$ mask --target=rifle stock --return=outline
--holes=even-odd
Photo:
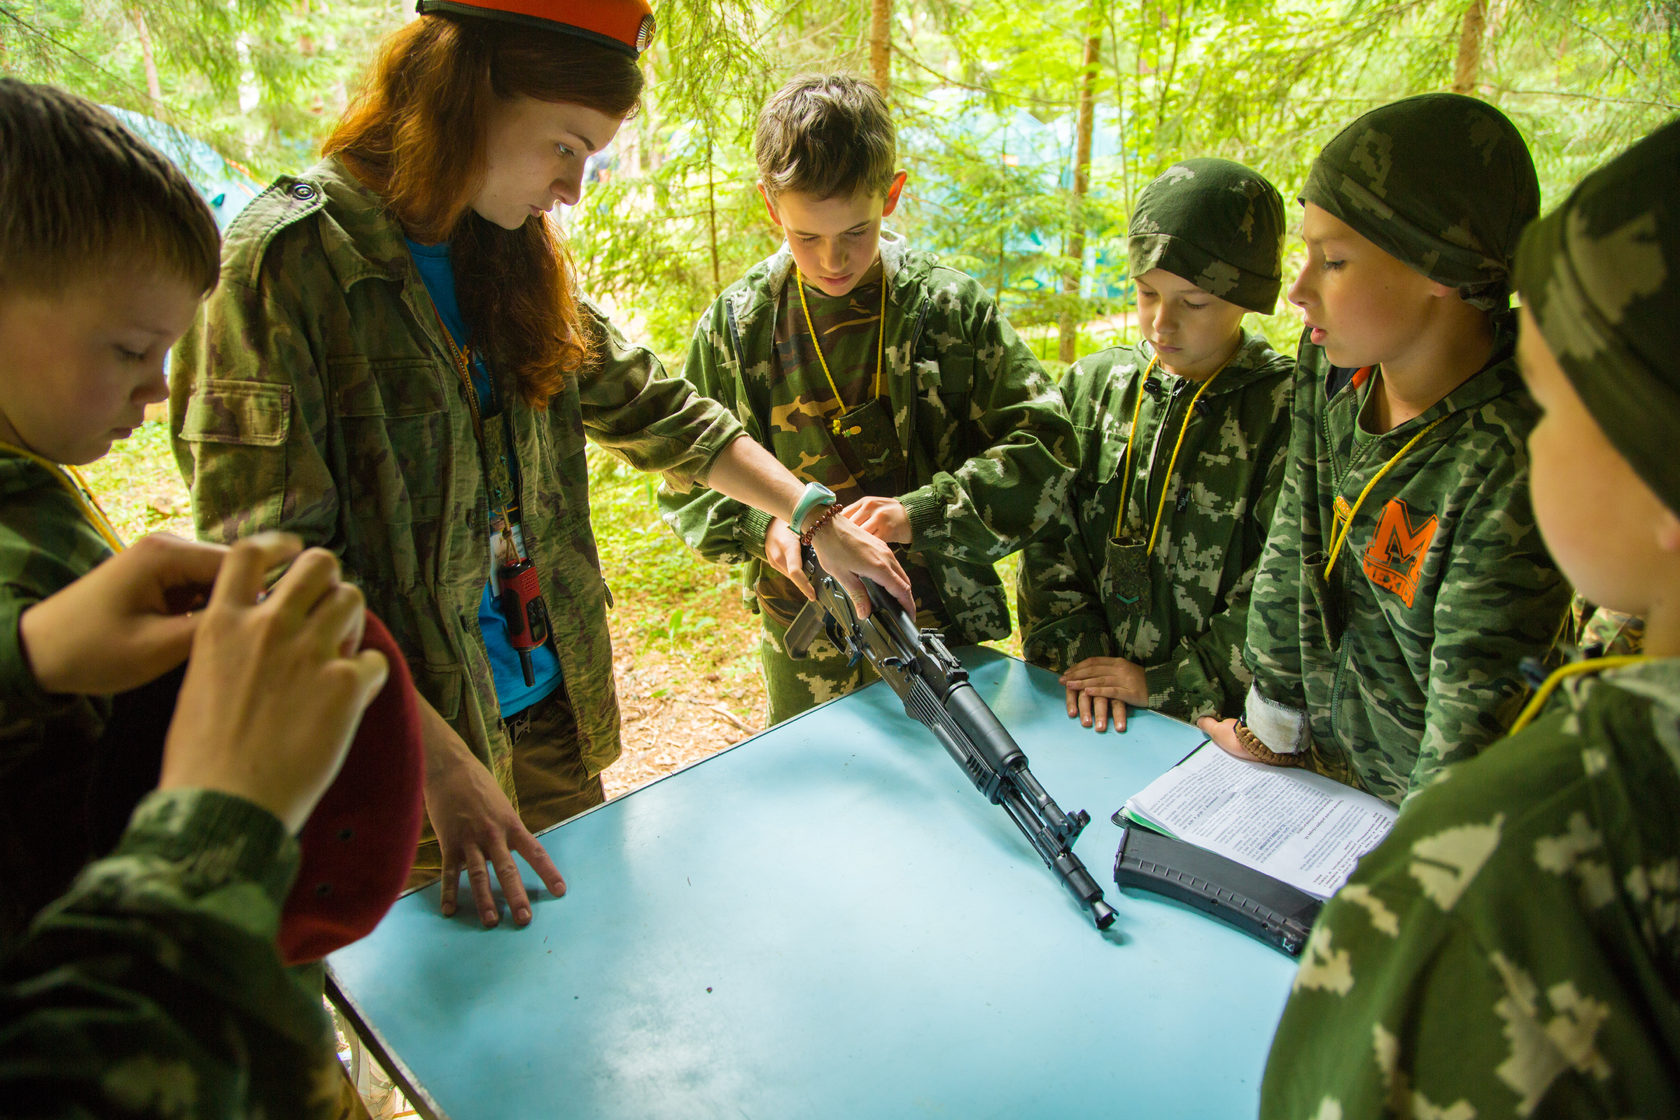
[[[786,643],[790,657],[802,658],[820,630],[854,661],[864,656],[903,703],[907,714],[931,731],[976,787],[991,803],[1001,805],[1044,861],[1091,914],[1098,928],[1107,929],[1116,917],[1097,884],[1071,847],[1090,818],[1084,810],[1067,815],[1033,776],[1024,753],[969,682],[967,671],[934,631],[920,631],[904,608],[873,581],[863,580],[872,609],[868,619],[860,619],[847,592],[819,565],[812,547],[803,548],[804,569],[818,597],[804,607],[787,630]]]

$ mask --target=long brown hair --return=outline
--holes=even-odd
[[[515,379],[520,396],[538,409],[563,387],[567,369],[582,369],[595,360],[599,342],[579,311],[573,265],[553,223],[535,215],[512,232],[481,218],[470,205],[485,175],[488,123],[498,104],[516,96],[578,104],[609,115],[627,116],[636,108],[644,80],[632,57],[578,37],[489,19],[430,14],[418,17],[388,37],[366,81],[321,150],[338,155],[360,180],[378,192],[410,237],[425,243],[449,240],[458,298],[476,346]]]

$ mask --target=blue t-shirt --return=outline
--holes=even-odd
[[[547,643],[530,652],[535,684],[526,686],[519,658],[508,637],[508,626],[488,575],[477,616],[489,658],[501,714],[504,719],[551,695],[560,685],[562,673],[556,654]],[[427,246],[408,239],[407,243],[425,285],[442,322],[458,346],[464,346],[468,334],[457,300],[448,243]],[[482,414],[485,402],[493,399],[491,381],[482,361],[475,355],[469,369]],[[502,422],[499,415],[483,417],[485,424]],[[517,465],[510,463],[510,469],[517,478]]]

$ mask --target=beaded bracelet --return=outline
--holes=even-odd
[[[842,509],[841,503],[834,502],[827,505],[804,531],[798,535],[802,546],[811,545],[815,534],[832,520]]]
[[[1235,731],[1239,744],[1253,756],[1256,760],[1269,765],[1287,767],[1301,767],[1306,765],[1306,759],[1299,753],[1281,753],[1272,751],[1246,724],[1239,721],[1235,726]]]

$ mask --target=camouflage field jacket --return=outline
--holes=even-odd
[[[1238,710],[1251,679],[1242,660],[1250,590],[1282,480],[1289,437],[1292,361],[1247,331],[1238,351],[1190,410],[1198,385],[1158,368],[1145,379],[1154,350],[1145,342],[1092,354],[1071,368],[1059,385],[1080,441],[1080,465],[1065,506],[1045,533],[1025,548],[1019,580],[1019,611],[1026,659],[1059,672],[1090,656],[1121,656],[1145,667],[1150,706],[1185,719]],[[1132,447],[1124,526],[1115,533],[1128,441]],[[1167,469],[1182,430],[1185,436],[1170,478]],[[1153,553],[1147,542],[1165,502]]]
[[[398,226],[374,195],[331,158],[299,178],[282,178],[245,209],[227,233],[220,283],[175,353],[170,405],[177,459],[190,488],[199,535],[226,542],[262,529],[286,529],[335,551],[408,657],[417,687],[512,794],[511,760],[477,616],[489,568],[486,488],[466,394],[452,364],[451,351]],[[587,308],[607,340],[596,368],[574,373],[544,411],[530,409],[504,384],[521,475],[524,541],[539,570],[567,692],[576,713],[585,764],[596,773],[617,757],[619,719],[605,611],[609,601],[590,524],[584,435],[641,469],[662,471],[677,487],[703,480],[716,454],[742,431],[731,417],[664,372],[651,352],[630,346],[593,307]]]
[[[25,610],[83,576],[112,554],[108,545],[83,515],[74,498],[50,469],[24,457],[0,451],[0,881],[7,885],[0,903],[0,946],[23,930],[34,913],[67,887],[82,864],[94,854],[95,823],[88,819],[89,790],[97,775],[96,749],[111,713],[110,698],[50,695],[40,689],[20,642],[19,622]]]
[[[1426,1117],[1680,1117],[1680,833],[1674,828],[1674,806],[1680,803],[1680,660],[1666,659],[1566,680],[1534,724],[1448,773],[1409,802],[1387,840],[1365,857],[1316,922],[1273,1042],[1262,1089],[1262,1120]]]
[[[1538,413],[1514,366],[1514,323],[1501,315],[1495,355],[1485,367],[1421,416],[1378,436],[1364,432],[1358,420],[1375,381],[1352,381],[1327,396],[1332,371],[1322,351],[1303,336],[1298,357],[1290,462],[1251,598],[1247,649],[1254,680],[1244,712],[1248,724],[1274,751],[1308,750],[1315,769],[1395,803],[1434,780],[1446,765],[1472,756],[1505,732],[1526,691],[1520,662],[1545,655],[1562,623],[1571,594],[1542,543],[1528,499],[1526,437]],[[1359,509],[1328,580],[1325,573],[1336,507],[1349,507],[1384,465],[1425,429],[1429,429],[1375,486]]]
[[[333,1040],[317,979],[312,987],[281,964],[275,945],[283,901],[298,869],[298,844],[271,813],[241,798],[207,790],[153,792],[141,803],[115,852],[88,866],[65,896],[44,913],[0,966],[0,1092],[34,1117],[156,1117],[160,1120],[211,1120],[218,1117],[323,1119],[340,1115]]]
[[[1045,526],[1062,503],[1078,450],[1059,398],[1039,363],[977,282],[884,232],[880,253],[887,290],[884,330],[886,399],[909,486],[899,496],[909,517],[912,555],[926,566],[941,602],[934,610],[952,625],[956,641],[1004,638],[1011,630],[1006,594],[992,566]],[[824,421],[834,402],[820,369],[780,370],[773,356],[778,302],[791,297],[792,257],[784,246],[724,292],[699,321],[683,373],[699,391],[732,411],[748,432],[802,479],[833,485],[846,470]],[[666,486],[659,498],[664,518],[685,542],[709,559],[743,564],[748,601],[763,569],[768,515],[710,491],[681,495]]]

